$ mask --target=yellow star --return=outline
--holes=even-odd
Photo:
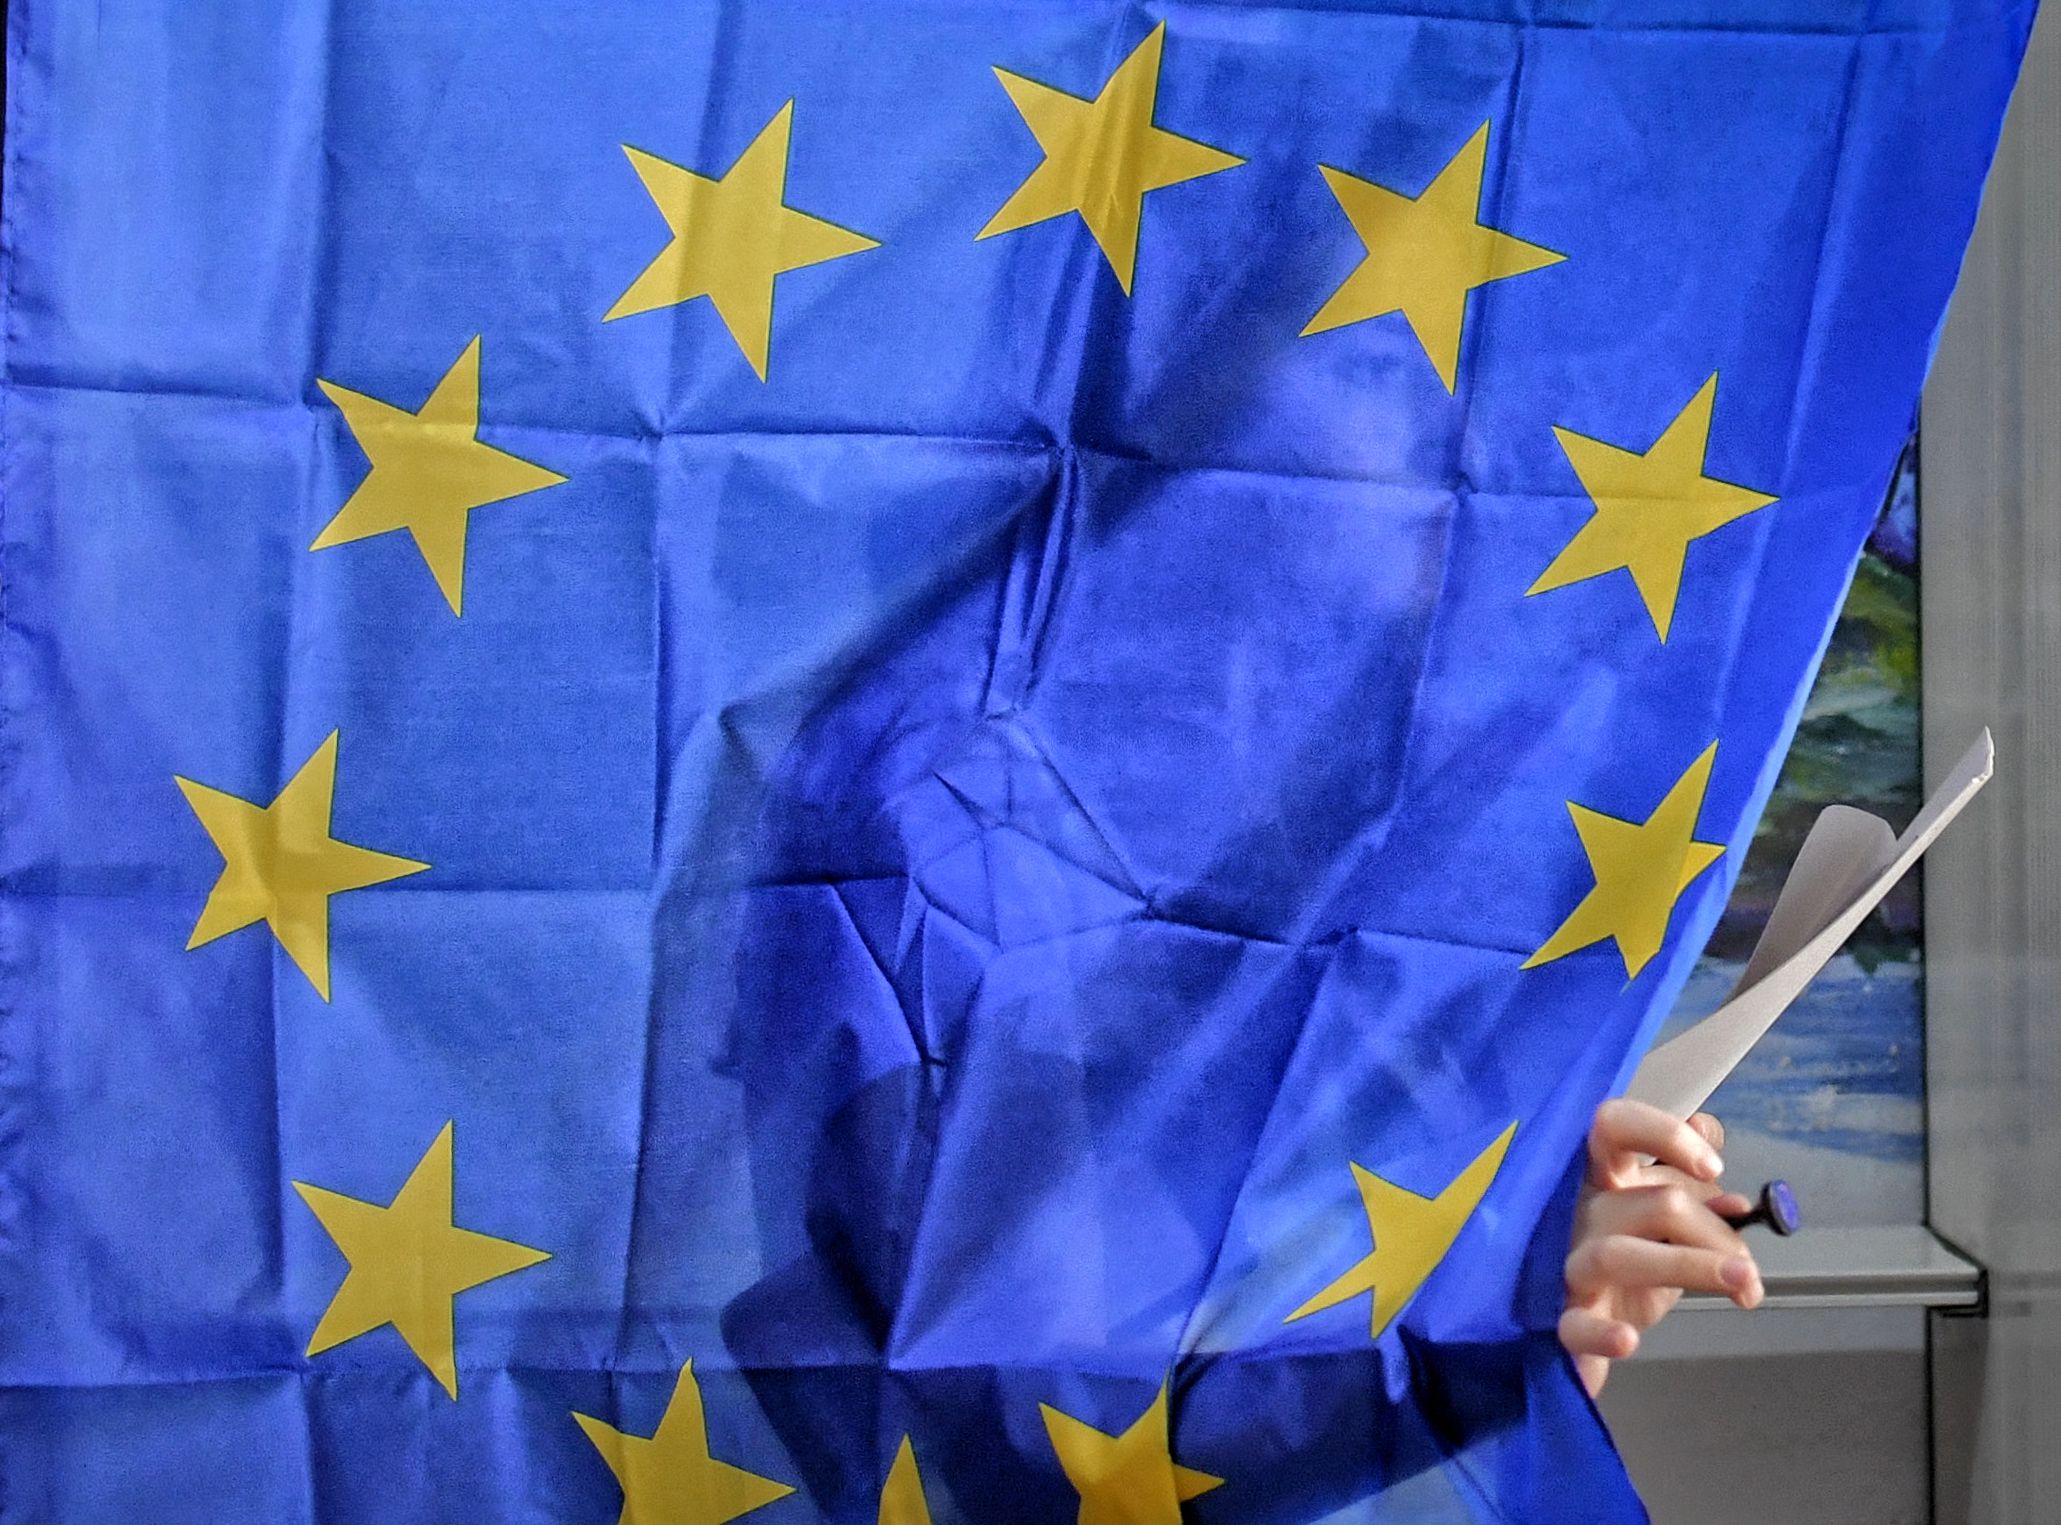
[[[1402,312],[1449,393],[1454,392],[1468,295],[1477,287],[1559,263],[1566,256],[1487,227],[1478,221],[1490,128],[1486,122],[1418,197],[1407,197],[1329,166],[1319,168],[1366,250],[1366,256],[1301,331],[1308,336],[1398,311]]]
[[[1284,1322],[1291,1322],[1372,1291],[1370,1334],[1377,1339],[1439,1265],[1493,1181],[1513,1139],[1517,1124],[1513,1122],[1436,1196],[1429,1199],[1394,1184],[1350,1161],[1373,1239],[1373,1251],[1291,1313]]]
[[[625,1495],[619,1525],[721,1525],[795,1492],[792,1487],[714,1459],[709,1455],[702,1398],[689,1361],[682,1368],[667,1408],[650,1438],[629,1435],[596,1418],[575,1412],[573,1417],[613,1471]]]
[[[1714,741],[1684,772],[1645,822],[1624,821],[1568,801],[1568,807],[1597,882],[1556,931],[1521,967],[1532,968],[1609,938],[1615,940],[1629,981],[1660,951],[1674,904],[1695,878],[1723,855],[1722,845],[1693,840],[1718,745]]]
[[[454,614],[460,613],[469,511],[566,481],[565,477],[478,441],[481,340],[475,337],[437,384],[424,406],[415,414],[320,378],[317,383],[342,413],[355,440],[371,464],[371,470],[313,542],[314,551],[404,529],[408,530]]]
[[[1526,592],[1533,595],[1621,569],[1629,570],[1661,641],[1667,640],[1690,542],[1778,500],[1773,497],[1703,475],[1718,377],[1713,374],[1650,450],[1641,455],[1557,427],[1554,431],[1594,507],[1593,515]]]
[[[1149,192],[1243,164],[1244,160],[1152,125],[1166,24],[1162,21],[1117,68],[1092,102],[998,68],[994,71],[1046,156],[975,237],[983,239],[1077,211],[1100,247],[1126,295],[1131,292],[1144,195]]]
[[[904,1434],[879,1501],[877,1525],[932,1525],[932,1518],[910,1437]]]
[[[782,106],[722,177],[713,180],[624,144],[624,151],[671,230],[672,238],[605,315],[605,321],[664,308],[707,295],[728,331],[762,382],[766,379],[776,276],[878,247],[877,241],[784,205],[793,101]]]
[[[1121,1435],[1112,1436],[1046,1404],[1039,1405],[1051,1443],[1065,1474],[1081,1498],[1077,1525],[1180,1525],[1180,1504],[1219,1487],[1223,1479],[1176,1464],[1170,1454],[1168,1385],[1164,1383],[1149,1408]]]
[[[343,843],[329,836],[339,733],[332,732],[271,803],[263,807],[176,775],[174,779],[225,861],[186,946],[190,950],[262,920],[325,1001],[330,998],[328,902],[332,895],[385,882],[425,870],[431,865]]]
[[[452,1221],[453,1173],[453,1126],[447,1122],[388,1207],[382,1207],[297,1181],[293,1184],[351,1265],[349,1271],[313,1333],[306,1353],[311,1356],[390,1323],[453,1399],[458,1396],[451,1303],[457,1293],[550,1258],[544,1251],[456,1227]]]

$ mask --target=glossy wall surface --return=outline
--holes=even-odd
[[[1924,624],[1925,748],[1928,773],[1942,772],[1977,726],[1993,727],[1998,759],[1994,783],[1927,860],[1929,1194],[1932,1222],[1990,1268],[1991,1310],[1987,1320],[1939,1320],[1932,1331],[1936,1519],[2020,1525],[2061,1520],[2061,703],[2061,160],[2061,27],[2050,14],[2037,29],[1927,396]]]

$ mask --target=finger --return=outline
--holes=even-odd
[[[1627,1235],[1608,1235],[1587,1240],[1574,1251],[1566,1265],[1567,1286],[1577,1300],[1586,1301],[1609,1291],[1636,1288],[1661,1288],[1703,1292],[1726,1296],[1743,1308],[1755,1307],[1762,1297],[1757,1269],[1749,1255],[1730,1255],[1706,1248],[1665,1244]]]
[[[1702,1134],[1686,1122],[1655,1106],[1619,1097],[1599,1107],[1591,1137],[1593,1162],[1600,1151],[1613,1174],[1650,1163],[1671,1167],[1695,1179],[1715,1180],[1722,1170],[1722,1159]]]
[[[1714,1198],[1725,1193],[1725,1189],[1721,1184],[1704,1180],[1688,1175],[1670,1166],[1648,1165],[1634,1168],[1612,1188],[1620,1191],[1629,1187],[1660,1186],[1679,1186],[1689,1191],[1700,1200]]]
[[[1652,1241],[1697,1246],[1727,1255],[1751,1255],[1745,1240],[1700,1195],[1683,1186],[1665,1185],[1616,1190],[1599,1194],[1593,1202],[1587,1226],[1592,1233],[1619,1234]]]
[[[1571,1254],[1566,1268],[1570,1299],[1581,1304],[1609,1296],[1623,1299],[1638,1294],[1710,1293],[1728,1298],[1744,1309],[1758,1305],[1762,1295],[1757,1269],[1749,1257],[1728,1255],[1698,1247],[1668,1245],[1631,1236],[1615,1235],[1590,1240]]]
[[[1715,1115],[1705,1112],[1698,1112],[1689,1119],[1690,1124],[1717,1151],[1723,1151],[1726,1136],[1723,1124]]]
[[[1716,1150],[1689,1124],[1650,1104],[1617,1097],[1599,1108],[1588,1139],[1592,1177],[1598,1184],[1613,1184],[1642,1163],[1643,1156],[1708,1182],[1722,1174],[1722,1162]]]
[[[1736,1192],[1721,1192],[1705,1200],[1704,1206],[1722,1218],[1742,1216],[1753,1211],[1756,1205],[1753,1199]]]
[[[1598,1398],[1607,1381],[1613,1363],[1606,1359],[1589,1356],[1576,1356],[1573,1361],[1579,1377],[1591,1400]]]
[[[1560,1341],[1569,1352],[1577,1356],[1591,1356],[1609,1360],[1625,1359],[1635,1353],[1639,1344],[1639,1332],[1630,1325],[1587,1308],[1571,1307],[1562,1314],[1558,1328]]]

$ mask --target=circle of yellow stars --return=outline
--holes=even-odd
[[[879,248],[881,241],[787,202],[796,103],[787,101],[719,175],[704,172],[622,145],[668,236],[601,318],[608,323],[707,300],[714,317],[760,382],[769,381],[779,278]],[[1569,256],[1482,221],[1492,127],[1483,123],[1415,195],[1327,164],[1317,168],[1362,250],[1358,263],[1316,309],[1301,338],[1388,319],[1405,324],[1446,393],[1454,394],[1482,289],[1554,267]],[[1167,25],[1159,23],[1087,98],[997,66],[993,72],[1041,157],[973,238],[980,242],[1076,215],[1124,295],[1133,294],[1147,198],[1246,164],[1246,159],[1157,120]],[[475,336],[414,410],[319,377],[367,468],[310,546],[318,552],[405,530],[452,615],[462,617],[467,538],[474,510],[566,483],[566,476],[482,438],[482,338]],[[460,1390],[453,1303],[469,1289],[549,1260],[549,1253],[454,1222],[454,1128],[448,1121],[385,1207],[299,1180],[293,1184],[348,1266],[312,1333],[309,1357],[389,1327],[453,1400]],[[1627,574],[1646,620],[1664,646],[1679,608],[1692,545],[1778,500],[1706,472],[1719,380],[1714,373],[1644,451],[1555,427],[1589,514],[1525,592],[1529,598]],[[329,900],[430,870],[430,864],[332,836],[339,740],[333,731],[266,806],[180,776],[175,781],[224,863],[187,944],[193,950],[260,922],[325,1003],[331,997]],[[1529,969],[1610,942],[1630,981],[1661,951],[1676,901],[1724,852],[1695,835],[1718,749],[1713,741],[1640,820],[1566,802],[1594,884],[1521,967]],[[1286,1315],[1291,1324],[1368,1296],[1369,1338],[1380,1338],[1446,1258],[1494,1182],[1518,1131],[1514,1121],[1428,1196],[1348,1160],[1373,1248]],[[580,1412],[571,1415],[618,1482],[626,1525],[721,1525],[792,1495],[795,1486],[712,1456],[700,1385],[688,1359],[648,1437]],[[1079,1496],[1079,1525],[1179,1525],[1182,1505],[1225,1481],[1174,1460],[1170,1383],[1114,1434],[1050,1405],[1039,1405],[1055,1462]],[[905,1434],[886,1470],[878,1504],[880,1525],[929,1525],[930,1509],[913,1439]]]

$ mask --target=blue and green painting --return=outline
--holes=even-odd
[[[1923,1201],[1922,935],[1918,874],[1903,881],[1713,1098],[1710,1105],[1729,1129],[1728,1166],[1739,1177],[1783,1176],[1792,1181],[1814,1222],[1856,1224],[1918,1221]],[[1730,905],[1674,1014],[1671,1027],[1715,1008],[1734,986],[1808,829],[1824,805],[1841,802],[1869,810],[1900,831],[1921,804],[1916,445],[1907,445]]]

